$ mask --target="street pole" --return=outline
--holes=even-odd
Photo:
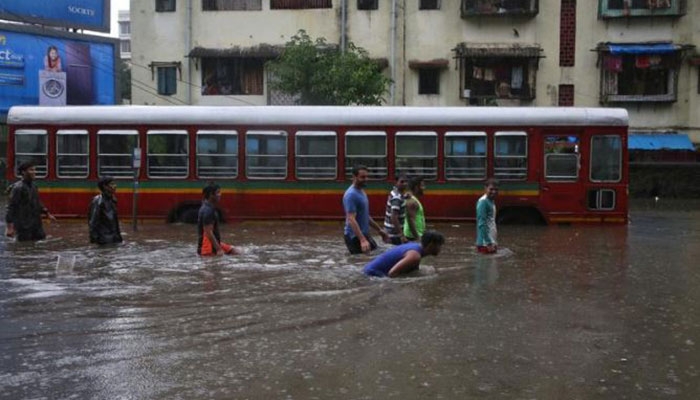
[[[132,212],[132,226],[134,232],[138,230],[137,224],[138,206],[138,178],[140,169],[141,159],[141,148],[134,148],[133,153],[132,161],[134,170],[133,193],[132,197],[133,199]]]
[[[133,213],[132,217],[133,231],[138,231],[137,223],[138,203],[138,169],[134,170],[133,194],[133,208],[132,206]]]

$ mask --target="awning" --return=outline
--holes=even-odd
[[[452,51],[456,52],[457,57],[474,58],[499,57],[510,57],[533,58],[537,58],[541,57],[542,48],[537,45],[509,44],[499,43],[461,43]]]
[[[628,150],[679,150],[696,151],[687,134],[666,134],[662,135],[644,134],[630,134],[628,140]]]
[[[234,46],[229,48],[210,48],[196,47],[189,52],[188,57],[195,58],[203,58],[207,57],[218,58],[276,58],[281,54],[284,47],[267,44],[262,44],[249,47]]]
[[[435,69],[440,68],[447,68],[449,65],[449,60],[445,59],[435,59],[426,61],[414,60],[409,60],[409,68],[414,69],[424,69],[431,68]]]
[[[609,43],[603,43],[598,45],[597,50],[608,52],[615,55],[626,54],[664,54],[673,53],[684,49],[684,46],[671,43],[637,43],[623,44],[619,43],[615,44]]]

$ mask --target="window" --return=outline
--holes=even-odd
[[[357,6],[358,10],[377,10],[378,8],[378,0],[358,0],[357,2]]]
[[[678,68],[680,64],[680,52],[674,52],[669,54],[615,54],[605,53],[603,57],[602,82],[602,102],[647,102],[676,101]]]
[[[296,133],[296,177],[300,179],[334,179],[337,174],[337,142],[336,133],[331,131],[324,132],[304,131],[300,131]]]
[[[497,179],[510,180],[524,180],[527,176],[527,136],[526,132],[496,132],[494,140],[495,153],[494,162],[494,175]]]
[[[486,165],[487,145],[485,132],[446,132],[445,137],[445,177],[449,180],[482,179],[486,178]]]
[[[176,11],[176,0],[156,0],[156,12],[172,12]]]
[[[457,44],[455,51],[460,77],[460,97],[467,99],[471,105],[515,105],[512,100],[531,100],[535,98],[536,74],[542,50],[538,45],[520,45],[493,43],[464,43]]]
[[[347,178],[352,177],[352,170],[355,165],[363,165],[367,167],[370,179],[385,179],[387,176],[387,139],[385,131],[348,131],[345,135],[345,169]]]
[[[139,139],[137,130],[101,130],[97,132],[98,146],[98,176],[111,176],[117,178],[130,178],[134,176],[134,170],[132,162],[133,158],[133,150],[139,146]]]
[[[576,136],[563,136],[546,136],[544,140],[545,176],[548,181],[569,181],[578,179],[579,159],[579,138]]]
[[[304,9],[327,8],[332,8],[332,0],[270,0],[270,8],[274,10],[275,9]]]
[[[621,171],[622,167],[621,162],[622,154],[621,141],[621,137],[616,135],[611,135],[607,136],[596,136],[591,139],[590,179],[594,182],[619,182],[621,179]]]
[[[119,24],[119,29],[120,35],[128,35],[131,33],[130,30],[130,22],[128,21],[120,21]]]
[[[197,132],[197,176],[203,178],[236,178],[238,175],[238,133],[234,130],[230,131],[222,130],[201,130]]]
[[[491,15],[499,16],[506,15],[536,15],[538,11],[538,0],[462,0],[462,17],[468,16]]]
[[[153,130],[147,132],[147,170],[149,178],[186,178],[188,175],[188,135],[186,130]]]
[[[686,10],[686,5],[684,0],[600,0],[599,15],[603,18],[638,17],[651,16],[679,16],[685,14]]]
[[[420,4],[418,9],[425,10],[436,10],[440,9],[440,0],[419,0]]]
[[[88,134],[87,130],[57,130],[56,141],[57,150],[56,153],[57,177],[61,178],[84,178],[88,176],[89,153]]]
[[[120,49],[121,53],[130,53],[131,51],[130,40],[122,40],[120,43]]]
[[[440,84],[440,69],[436,68],[424,68],[418,70],[419,76],[419,94],[439,94]]]
[[[287,133],[283,131],[248,131],[246,135],[246,176],[250,178],[267,179],[284,179],[287,175]]]
[[[465,89],[463,95],[473,101],[489,99],[534,99],[534,76],[531,76],[532,67],[530,59],[526,58],[481,58],[465,63],[464,68],[464,77]]]
[[[171,67],[157,67],[158,75],[158,94],[163,95],[171,95],[176,94],[177,90],[176,73],[177,68],[173,66]]]
[[[262,10],[262,0],[203,0],[202,5],[203,11],[224,11],[235,10],[239,11],[254,10]]]
[[[588,190],[588,208],[592,210],[614,210],[615,207],[616,193],[613,189],[599,189],[595,190]]]
[[[263,95],[263,76],[264,60],[256,58],[202,58],[202,95]]]
[[[396,132],[396,177],[403,173],[411,177],[417,176],[421,176],[427,179],[437,179],[437,134],[434,132]]]
[[[48,141],[46,130],[17,130],[15,133],[15,173],[17,173],[17,167],[23,163],[27,162],[31,162],[35,164],[36,173],[36,177],[41,178],[48,176],[48,163],[47,159]]]

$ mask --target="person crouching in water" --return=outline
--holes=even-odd
[[[89,213],[89,230],[90,242],[102,245],[106,244],[121,243],[123,240],[121,235],[117,211],[117,200],[115,194],[117,185],[113,177],[106,176],[100,179],[97,184],[101,193],[95,196],[91,203]]]
[[[488,179],[485,185],[485,193],[477,202],[476,209],[477,231],[476,247],[479,253],[488,254],[497,253],[496,207],[494,201],[498,194],[498,182],[492,179]]]
[[[215,206],[219,203],[221,196],[220,186],[210,182],[203,190],[203,200],[198,215],[198,242],[197,253],[202,256],[206,256],[221,255],[225,254],[234,255],[239,253],[231,245],[221,242],[218,224],[218,219]]]
[[[418,269],[422,258],[429,255],[437,256],[439,253],[444,242],[444,236],[438,232],[432,231],[425,231],[422,236],[420,243],[411,242],[397,246],[385,252],[373,260],[365,266],[363,271],[365,275],[381,277],[395,277],[399,275],[408,273]]]

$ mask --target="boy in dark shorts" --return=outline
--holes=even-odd
[[[203,199],[198,216],[198,242],[197,253],[202,256],[208,256],[228,254],[232,255],[239,254],[234,247],[228,244],[221,242],[218,224],[218,218],[215,206],[219,203],[221,195],[220,188],[217,184],[209,183],[203,190]]]

